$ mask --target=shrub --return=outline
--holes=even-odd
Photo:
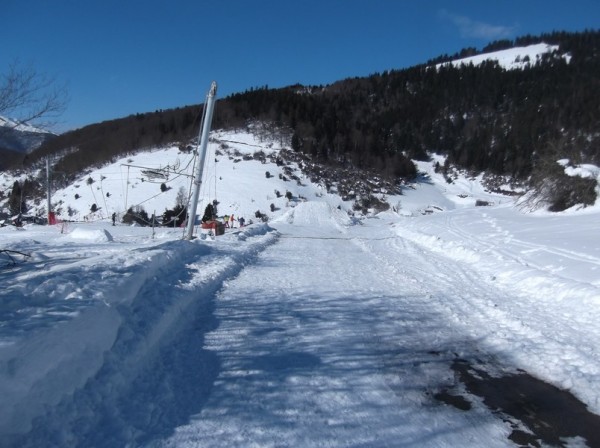
[[[586,206],[595,204],[596,198],[596,192],[597,180],[590,178],[583,178],[575,176],[569,176],[565,175],[563,179],[555,185],[551,197],[549,210],[553,212],[562,211],[579,204]]]
[[[162,220],[163,226],[172,227],[178,227],[182,225],[185,220],[187,216],[187,209],[183,205],[179,204],[172,209],[166,209],[162,216]]]
[[[356,201],[353,205],[353,210],[362,212],[364,214],[368,213],[369,209],[373,209],[377,212],[388,210],[390,208],[389,204],[385,201],[381,200],[375,196],[369,195],[370,196],[363,197]]]
[[[142,226],[147,226],[151,224],[150,219],[146,211],[141,207],[136,207],[135,211],[131,206],[127,211],[122,220],[123,223],[128,224],[136,223]]]
[[[268,216],[265,214],[264,214],[258,210],[255,213],[255,217],[263,222],[268,222]]]
[[[543,205],[547,206],[549,211],[556,212],[562,211],[579,204],[586,206],[595,204],[597,193],[596,192],[597,182],[595,178],[584,178],[577,176],[570,176],[566,174],[563,166],[553,160],[545,160],[540,163],[534,172],[532,179],[532,191],[527,201],[528,205],[534,208],[538,208]]]

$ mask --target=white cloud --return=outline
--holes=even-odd
[[[451,21],[459,30],[461,37],[468,38],[475,38],[491,40],[492,39],[506,38],[515,34],[516,26],[512,26],[494,25],[474,20],[466,16],[455,14],[444,9],[439,11],[439,16],[444,20]]]

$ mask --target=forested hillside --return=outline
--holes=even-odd
[[[558,50],[546,54],[523,69],[507,70],[492,60],[478,65],[437,65],[445,61],[477,54],[477,49],[465,49],[453,56],[444,55],[423,65],[340,81],[328,86],[292,86],[280,89],[256,88],[218,100],[213,127],[230,128],[244,126],[249,120],[261,120],[289,130],[292,148],[323,163],[375,170],[388,177],[410,177],[416,173],[411,159],[427,159],[429,151],[447,155],[446,163],[477,172],[483,171],[536,181],[549,175],[561,176],[554,166],[557,159],[569,158],[572,163],[600,163],[600,31],[590,31],[579,33],[558,33],[494,42],[480,51],[486,52],[542,42],[559,46]],[[64,151],[66,155],[56,168],[67,176],[91,165],[101,164],[119,154],[150,146],[178,142],[184,145],[197,135],[201,106],[189,106],[176,109],[145,113],[93,125],[61,135],[30,156],[31,163],[49,153]],[[587,198],[574,197],[550,198],[550,202],[563,201],[557,208],[578,200],[590,201],[593,194],[592,183],[585,186]]]
[[[229,97],[234,115],[246,115],[289,123],[295,131],[294,147],[328,161],[350,161],[358,166],[390,167],[390,162],[398,168],[397,174],[403,174],[401,153],[415,159],[425,159],[429,150],[449,155],[449,162],[469,169],[490,171],[522,178],[530,175],[538,157],[555,153],[597,162],[600,112],[600,32],[577,34],[560,33],[540,37],[536,40],[559,45],[559,52],[546,54],[540,61],[523,70],[504,70],[495,62],[455,67],[449,64],[436,69],[434,63],[360,78],[341,81],[325,88],[304,89],[298,86],[276,91],[265,88]],[[532,37],[516,43],[520,45],[536,42]],[[474,52],[463,52],[460,56],[472,55]],[[568,63],[563,54],[571,55]],[[490,45],[489,49],[497,49],[497,45]]]

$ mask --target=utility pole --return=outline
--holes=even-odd
[[[46,166],[47,188],[47,213],[48,225],[55,224],[54,216],[52,212],[51,205],[51,193],[50,170],[50,162],[49,157],[46,157]]]
[[[198,139],[199,144],[198,149],[199,160],[196,168],[196,172],[194,180],[194,188],[192,198],[188,210],[186,234],[185,239],[191,240],[192,238],[199,195],[205,161],[208,142],[212,119],[215,100],[217,88],[217,84],[214,80],[207,95],[203,120]]]

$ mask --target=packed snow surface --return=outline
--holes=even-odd
[[[454,359],[476,360],[499,374],[523,371],[572,394],[593,413],[600,414],[600,244],[597,207],[555,214],[522,212],[512,198],[486,193],[478,179],[459,178],[451,185],[424,163],[419,164],[424,180],[406,188],[403,195],[389,198],[395,209],[361,218],[348,215],[352,207],[306,179],[297,184],[280,180],[277,165],[250,160],[237,162],[220,155],[216,173],[217,194],[221,214],[234,212],[253,219],[252,211],[276,203],[268,223],[257,221],[243,228],[236,226],[215,239],[202,233],[192,241],[182,240],[182,229],[111,225],[110,214],[119,209],[114,197],[142,200],[147,181],[122,194],[114,187],[102,215],[88,215],[78,208],[80,220],[53,226],[0,227],[1,248],[12,251],[0,270],[0,438],[0,446],[39,447],[100,447],[327,446],[502,447],[515,445],[509,438],[518,423],[487,408],[479,396],[469,395],[450,367]],[[259,148],[276,151],[278,147],[243,134],[226,136],[229,145],[241,151]],[[468,413],[435,398],[442,390],[466,397],[471,407]],[[164,165],[184,156],[154,151]],[[72,210],[81,201],[90,201],[94,191],[82,184],[90,194],[68,203]],[[56,191],[54,198],[71,198],[75,190]],[[564,443],[585,447],[583,439],[574,437]],[[172,207],[172,195],[153,208]],[[273,193],[293,192],[291,201]],[[103,185],[111,182],[110,171],[104,171]],[[477,199],[488,201],[488,207],[474,206]],[[146,198],[160,189],[153,183]],[[89,175],[99,181],[100,170]]]
[[[112,235],[105,229],[92,229],[92,230],[78,227],[80,228],[76,228],[66,236],[73,239],[85,240],[89,240],[95,242],[100,242],[113,241]]]

